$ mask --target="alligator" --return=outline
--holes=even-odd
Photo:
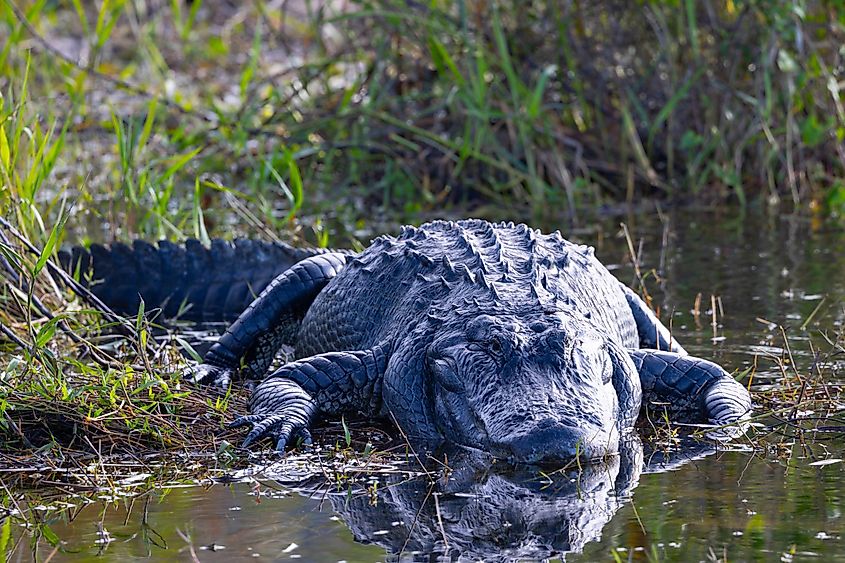
[[[403,227],[399,236],[380,236],[361,252],[295,249],[282,244],[214,241],[207,250],[194,240],[183,247],[165,243],[78,249],[64,260],[68,268],[93,267],[88,279],[103,281],[92,287],[103,301],[130,314],[142,298],[148,308],[160,305],[169,316],[188,309],[188,317],[203,319],[237,317],[189,374],[194,382],[225,387],[238,378],[257,382],[249,402],[250,413],[235,420],[233,427],[250,426],[243,447],[270,437],[278,450],[311,440],[310,429],[318,418],[354,414],[391,419],[415,452],[431,452],[448,445],[480,450],[496,458],[525,464],[599,458],[618,453],[620,439],[632,431],[644,405],[658,408],[674,421],[722,426],[740,423],[752,410],[749,392],[716,363],[689,355],[639,296],[615,278],[596,258],[592,247],[570,243],[558,232],[544,234],[525,225],[470,219]],[[267,375],[275,356],[284,346],[292,350],[293,359]]]

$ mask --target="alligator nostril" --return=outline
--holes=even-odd
[[[521,463],[564,462],[579,457],[585,459],[597,459],[618,451],[618,440],[611,440],[608,432],[600,429],[586,429],[563,425],[556,421],[547,419],[541,421],[527,433],[515,437],[502,444],[512,460]]]
[[[550,326],[546,323],[540,320],[532,322],[528,327],[533,331],[537,333],[542,333]]]

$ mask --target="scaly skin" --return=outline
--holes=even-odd
[[[197,380],[223,385],[239,376],[262,379],[280,345],[292,346],[298,360],[269,375],[255,390],[249,414],[236,424],[254,426],[246,442],[267,436],[283,449],[295,438],[308,439],[308,429],[316,417],[352,413],[393,418],[416,449],[429,451],[447,443],[485,451],[497,457],[526,462],[566,460],[578,455],[593,459],[617,452],[620,437],[628,433],[639,415],[641,403],[670,403],[676,419],[688,422],[727,424],[746,417],[751,405],[748,393],[715,364],[689,357],[637,295],[621,285],[594,257],[592,248],[571,244],[557,233],[546,235],[525,226],[469,220],[455,223],[439,221],[404,229],[399,237],[381,236],[357,256],[333,252],[311,255],[280,274],[238,318],[192,373]]]
[[[298,262],[310,257],[328,252],[324,249],[296,248],[280,243],[239,239],[234,241],[213,240],[210,248],[205,248],[196,240],[188,240],[183,247],[162,240],[156,246],[136,239],[130,247],[119,242],[106,247],[96,244],[87,249],[75,246],[71,252],[60,252],[62,266],[71,273],[81,272],[80,281],[87,284],[86,272],[91,272],[94,282],[89,289],[116,312],[131,315],[137,314],[140,301],[139,295],[143,296],[148,311],[159,306],[165,317],[199,321],[234,321],[270,282]]]

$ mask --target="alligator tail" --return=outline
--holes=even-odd
[[[137,239],[129,246],[120,242],[106,246],[95,244],[88,249],[77,247],[60,253],[61,265],[117,313],[136,315],[142,298],[146,312],[159,309],[164,317],[206,322],[234,320],[273,279],[296,263],[308,257],[328,252],[324,249],[295,248],[286,244],[240,239],[231,242],[218,239],[213,240],[210,247],[205,247],[197,240],[189,239],[182,245],[161,241],[155,245]]]

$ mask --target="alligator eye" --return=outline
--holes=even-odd
[[[499,335],[493,335],[488,340],[486,344],[487,349],[490,354],[500,359],[504,358],[505,356],[509,355],[511,349],[511,345],[506,339]]]

